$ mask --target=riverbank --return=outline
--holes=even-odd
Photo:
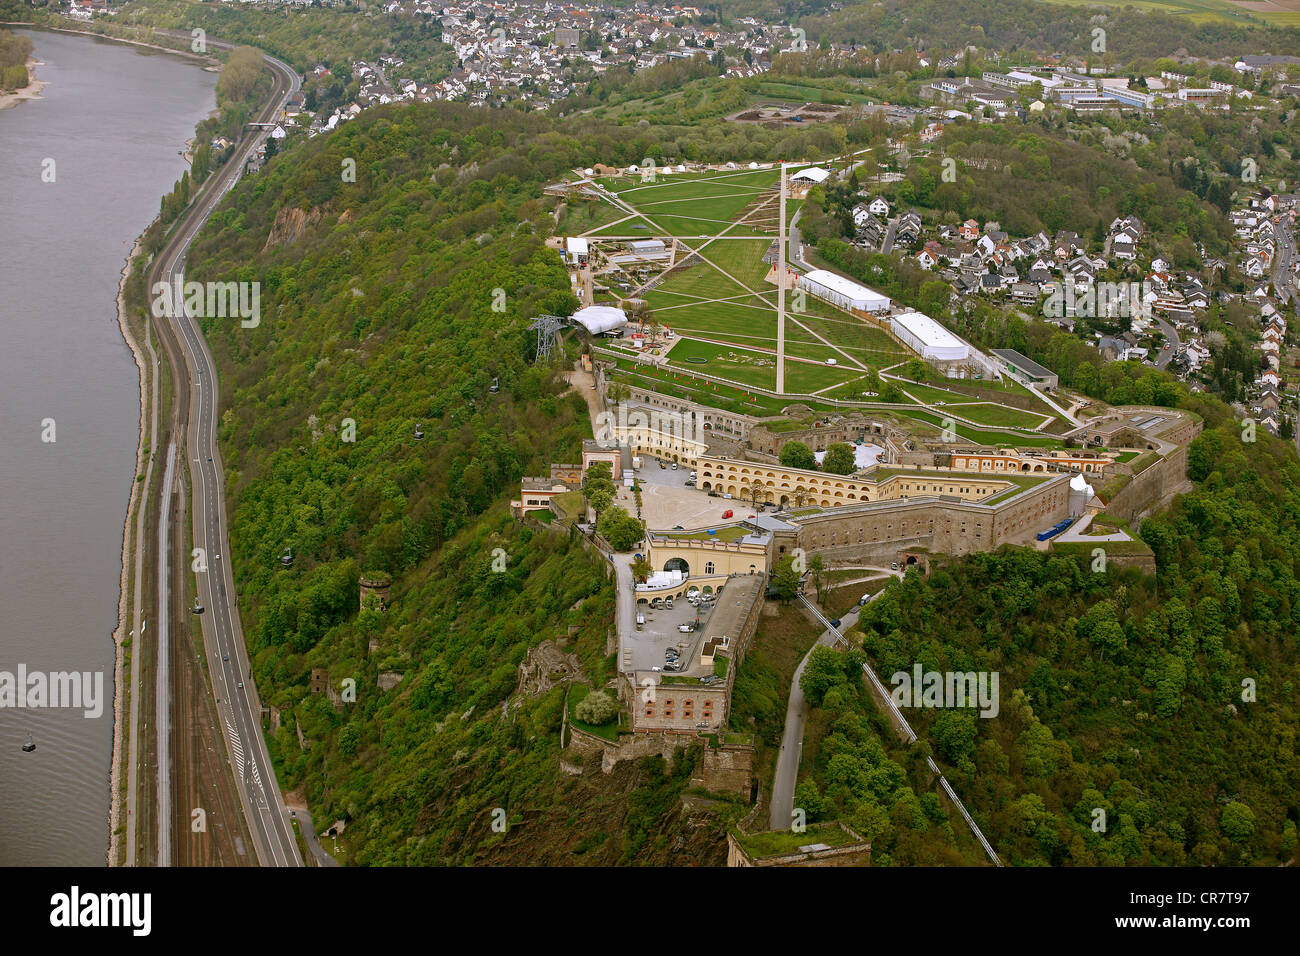
[[[65,27],[51,26],[41,23],[22,21],[0,21],[0,27],[39,30],[72,35],[96,37],[103,40],[155,50],[204,63],[204,69],[210,72],[219,72],[221,68],[221,61],[211,54],[200,54],[188,49],[183,49],[119,37],[89,29],[77,29]]]
[[[29,56],[26,62],[28,77],[28,85],[23,89],[7,93],[0,93],[0,111],[15,107],[23,101],[41,98],[41,92],[48,82],[37,79],[35,73],[35,67],[46,65],[41,61],[37,60],[34,56]]]
[[[140,422],[135,471],[124,524],[117,625],[113,633],[115,649],[114,685],[114,728],[110,782],[110,839],[107,865],[116,866],[121,846],[123,749],[134,734],[128,735],[124,723],[126,712],[125,702],[129,699],[134,703],[138,698],[138,686],[134,680],[130,696],[126,697],[125,662],[129,613],[128,596],[131,576],[129,571],[134,565],[134,580],[139,582],[141,573],[140,525],[142,517],[141,503],[148,484],[147,472],[152,468],[152,448],[146,450],[146,436],[153,433],[154,405],[150,398],[153,366],[146,364],[144,353],[130,326],[127,299],[127,285],[140,252],[140,238],[137,238],[122,270],[117,299],[119,328],[137,366],[139,383]],[[132,603],[139,618],[139,588],[137,584],[137,598]],[[133,677],[138,678],[138,667],[132,666]],[[133,518],[137,526],[136,535],[132,533]],[[130,635],[134,639],[135,629],[130,628]],[[146,465],[146,454],[151,456]]]

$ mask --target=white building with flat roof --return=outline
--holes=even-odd
[[[799,287],[824,300],[847,309],[869,312],[886,312],[890,306],[889,298],[865,286],[830,271],[818,269],[800,276],[798,280]]]
[[[963,361],[970,357],[970,347],[929,316],[919,312],[910,312],[891,317],[891,328],[896,336],[923,358],[935,361]]]

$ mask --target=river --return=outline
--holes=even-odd
[[[135,239],[156,215],[161,198],[188,167],[180,153],[200,120],[215,107],[216,76],[179,57],[88,37],[19,29],[33,39],[37,78],[47,83],[40,97],[0,112],[0,610],[0,703],[5,673],[71,671],[102,675],[102,714],[88,718],[81,709],[0,707],[0,865],[105,866],[109,835],[114,648],[125,512],[134,475],[140,415],[137,370],[116,321],[116,296],[121,269]],[[38,748],[30,754],[20,749],[30,733]]]

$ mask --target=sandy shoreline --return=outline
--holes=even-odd
[[[39,61],[33,56],[29,56],[26,62],[29,80],[28,86],[23,89],[10,93],[0,93],[0,110],[10,109],[25,101],[41,98],[41,92],[48,82],[36,79],[35,67],[45,65],[43,61]]]

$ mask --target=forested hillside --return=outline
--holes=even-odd
[[[542,245],[552,218],[539,187],[566,169],[598,160],[629,163],[651,147],[647,137],[616,142],[609,131],[592,129],[582,145],[541,117],[441,105],[376,109],[329,136],[297,145],[233,191],[205,229],[191,257],[190,277],[261,282],[261,324],[251,329],[233,320],[204,320],[223,378],[222,450],[228,474],[234,568],[258,688],[282,719],[272,747],[287,788],[303,788],[319,820],[346,819],[351,863],[465,863],[486,852],[503,863],[570,859],[568,844],[586,840],[572,858],[602,862],[717,862],[721,833],[670,852],[658,837],[673,826],[692,756],[665,770],[637,766],[611,778],[641,792],[636,803],[560,773],[557,759],[563,688],[502,708],[529,646],[576,631],[569,644],[594,684],[612,675],[603,651],[614,600],[605,565],[562,534],[530,533],[505,516],[505,502],[522,474],[545,473],[549,461],[578,461],[581,437],[591,435],[585,400],[532,358],[531,315],[575,308],[560,258]],[[359,611],[359,574],[393,578],[391,609]],[[311,669],[324,668],[334,692],[355,680],[356,703],[310,694]],[[573,830],[566,815],[580,810],[605,824],[602,840]],[[519,828],[500,836],[488,824],[499,806]],[[402,675],[391,691],[378,688],[379,674]],[[547,840],[526,838],[529,827],[555,829]],[[278,556],[292,548],[293,568],[282,570]],[[355,183],[342,173],[355,160]]]
[[[999,671],[1002,708],[995,719],[979,719],[974,711],[919,709],[907,713],[1008,863],[1023,865],[1232,865],[1294,862],[1300,813],[1300,761],[1296,749],[1300,671],[1300,464],[1287,444],[1265,436],[1257,443],[1242,443],[1240,430],[1217,402],[1197,403],[1210,420],[1190,451],[1190,475],[1198,485],[1169,512],[1142,522],[1141,535],[1157,556],[1158,575],[1152,579],[1129,569],[1092,573],[1090,560],[1009,549],[948,564],[925,579],[913,574],[864,611],[865,650],[884,677],[920,662],[926,670]],[[893,839],[900,820],[843,760],[820,773],[827,803],[848,804],[858,824]],[[1105,812],[1105,831],[1095,831],[1096,807]],[[823,705],[848,708],[847,694]]]
[[[800,19],[811,44],[815,39],[846,43],[852,41],[880,53],[895,48],[962,50],[967,44],[1014,53],[1021,50],[1042,54],[1071,53],[1078,56],[1090,55],[1094,25],[1103,24],[1109,39],[1106,57],[1122,64],[1137,58],[1164,57],[1180,46],[1193,56],[1237,56],[1244,52],[1300,53],[1300,30],[1268,27],[1239,8],[1225,7],[1225,20],[1229,12],[1242,22],[1195,22],[1152,9],[1097,7],[1017,0],[883,0],[879,2],[845,3],[840,9]]]

